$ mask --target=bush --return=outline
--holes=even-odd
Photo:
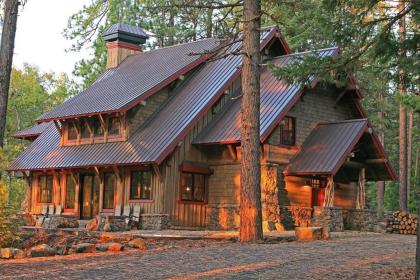
[[[17,214],[17,210],[13,207],[7,204],[3,205],[0,205],[0,247],[19,247],[19,243],[20,239],[19,234],[19,227],[23,225],[23,221]]]

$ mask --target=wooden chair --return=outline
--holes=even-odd
[[[62,208],[60,204],[59,204],[57,205],[56,205],[55,209],[55,213],[54,214],[58,216],[62,214]]]
[[[116,206],[114,213],[115,216],[120,217],[121,215],[122,210],[121,212],[121,206],[117,205],[119,206]]]
[[[132,221],[137,223],[138,226],[140,223],[140,217],[141,211],[140,204],[134,204],[132,217]]]
[[[128,229],[130,229],[132,222],[132,207],[130,205],[126,205],[123,210],[123,217],[125,217],[125,222]]]
[[[37,226],[42,226],[44,222],[46,217],[47,217],[49,209],[49,206],[48,205],[44,205],[42,208],[41,212],[37,217],[36,227]]]

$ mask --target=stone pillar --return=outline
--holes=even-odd
[[[280,230],[280,213],[278,195],[278,185],[279,171],[277,165],[272,165],[264,164],[261,168],[261,198],[262,204],[263,226],[263,231],[273,231]]]

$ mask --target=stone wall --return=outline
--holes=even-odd
[[[46,217],[42,226],[45,228],[51,229],[64,228],[78,228],[78,220],[76,216],[66,216],[56,215],[52,215],[47,218]]]
[[[206,208],[207,211],[206,216],[207,220],[206,221],[206,228],[213,230],[226,230],[235,229],[239,228],[240,220],[240,210],[238,205],[234,204],[227,204],[223,205],[208,205]]]
[[[378,225],[379,220],[375,211],[368,209],[344,209],[343,212],[344,229],[349,230],[371,231],[375,231]]]
[[[307,227],[311,226],[312,212],[312,208],[308,207],[294,206],[279,206],[280,212],[279,218],[280,224],[284,230],[293,230],[297,227]]]
[[[116,216],[104,214],[99,214],[98,217],[98,230],[101,231],[123,231],[128,230],[128,226],[126,222],[126,218],[121,216]]]
[[[141,214],[139,228],[145,230],[162,230],[167,229],[170,227],[170,223],[169,216],[168,214]]]
[[[329,230],[333,232],[342,231],[344,230],[343,219],[342,209],[337,207],[330,207],[314,206],[313,209],[312,226],[325,227],[329,227]]]

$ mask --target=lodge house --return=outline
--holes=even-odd
[[[98,216],[120,216],[137,205],[140,209],[140,227],[155,228],[184,228],[233,229],[239,226],[239,203],[241,143],[240,137],[241,89],[241,57],[237,55],[219,55],[241,48],[241,43],[228,44],[229,41],[212,38],[145,51],[141,48],[149,38],[146,32],[140,28],[123,24],[114,24],[102,35],[107,45],[107,69],[90,87],[37,118],[37,125],[16,133],[14,137],[32,141],[30,145],[9,167],[9,172],[24,177],[27,183],[26,210],[29,214],[38,215],[46,205],[61,209],[59,215],[85,221]],[[342,230],[356,221],[362,228],[367,222],[365,181],[395,180],[395,176],[380,142],[371,125],[361,104],[363,95],[354,78],[349,77],[347,86],[340,88],[311,77],[309,86],[288,83],[273,76],[270,67],[263,67],[261,74],[261,106],[260,127],[263,214],[264,230],[283,230],[298,226],[307,226],[327,223],[331,230]],[[261,51],[264,64],[280,67],[306,55],[316,55],[322,57],[337,57],[341,51],[335,47],[302,53],[293,53],[277,27],[267,27],[261,33]]]

